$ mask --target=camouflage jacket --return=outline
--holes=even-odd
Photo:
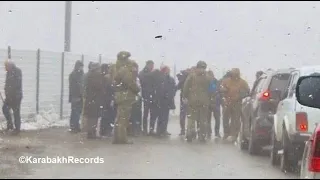
[[[241,102],[242,99],[248,94],[250,90],[247,82],[241,78],[235,79],[231,78],[227,78],[223,80],[222,80],[220,88],[223,94],[224,102],[224,104],[228,104],[236,102]]]
[[[140,88],[138,86],[136,81],[136,77],[134,75],[134,67],[133,65],[130,61],[128,62],[123,63],[119,67],[117,63],[116,65],[116,70],[115,74],[113,77],[115,88],[116,93],[115,94],[115,102],[118,104],[131,104],[131,105],[136,101],[136,97],[139,92],[140,92]]]
[[[185,97],[188,101],[188,105],[193,106],[208,106],[210,101],[209,87],[211,81],[209,76],[207,76],[206,71],[201,69],[195,69],[187,78],[184,84],[183,91],[182,90],[183,96],[184,99]]]

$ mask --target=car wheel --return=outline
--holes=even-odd
[[[291,164],[289,160],[289,152],[290,154],[289,150],[290,146],[289,148],[290,143],[289,140],[285,127],[283,127],[282,137],[281,146],[282,150],[283,150],[282,154],[280,156],[280,167],[281,171],[287,173],[285,172],[290,172],[290,164]]]
[[[248,148],[249,154],[254,155],[258,154],[259,153],[261,148],[258,142],[255,137],[255,134],[253,129],[252,127],[250,131],[249,146]]]
[[[239,134],[238,143],[241,151],[242,150],[247,150],[248,148],[248,141],[245,137],[244,132],[244,124],[242,121],[240,130]]]
[[[275,165],[279,165],[280,163],[280,158],[278,154],[278,152],[280,148],[281,144],[277,141],[275,136],[274,127],[273,128],[271,134],[271,147],[270,156],[271,164],[275,166]]]

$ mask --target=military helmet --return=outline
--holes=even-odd
[[[129,59],[127,58],[131,57],[131,53],[127,51],[122,51],[118,53],[117,56],[118,59]]]
[[[202,61],[198,61],[197,66],[195,67],[199,68],[203,68],[206,69],[207,67],[207,66],[206,62]]]

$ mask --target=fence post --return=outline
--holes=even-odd
[[[11,59],[11,46],[8,46],[8,59]]]
[[[103,55],[99,54],[99,62],[101,65],[102,61],[102,56]]]
[[[36,113],[39,114],[39,94],[40,88],[39,90],[40,86],[40,49],[38,49],[37,52],[37,56],[36,71]]]
[[[62,53],[61,66],[61,90],[60,105],[60,119],[63,119],[63,101],[64,97],[63,99],[64,95],[64,66],[65,56],[65,52]]]

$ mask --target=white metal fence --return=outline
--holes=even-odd
[[[28,50],[15,50],[10,48],[6,49],[0,49],[0,59],[3,63],[0,63],[0,92],[4,92],[5,78],[6,74],[4,66],[4,62],[8,57],[22,70],[23,98],[21,106],[21,113],[22,119],[27,119],[32,118],[39,113],[49,111],[53,111],[60,115],[60,118],[69,116],[70,112],[70,104],[68,103],[69,89],[69,83],[68,79],[69,75],[73,69],[74,65],[77,60],[83,60],[85,73],[88,69],[88,64],[90,61],[104,63],[109,63],[111,60],[98,54],[96,57],[78,54],[53,52],[37,50],[32,51]],[[3,114],[0,112],[0,119],[4,118]]]
[[[0,91],[4,96],[4,89],[6,73],[4,66],[4,61],[9,58],[22,70],[23,97],[21,107],[21,117],[25,120],[34,118],[36,114],[48,112],[59,114],[61,119],[70,116],[70,105],[68,101],[69,91],[69,82],[68,77],[74,67],[75,62],[81,59],[84,63],[84,71],[88,72],[88,64],[91,60],[92,62],[109,63],[115,61],[115,59],[108,58],[101,55],[93,56],[64,52],[55,52],[36,50],[16,50],[9,47],[6,49],[0,49],[0,60],[3,60],[0,64]],[[176,109],[174,114],[179,114],[179,93],[177,93],[176,100]],[[1,111],[0,115],[0,119],[5,119]]]

